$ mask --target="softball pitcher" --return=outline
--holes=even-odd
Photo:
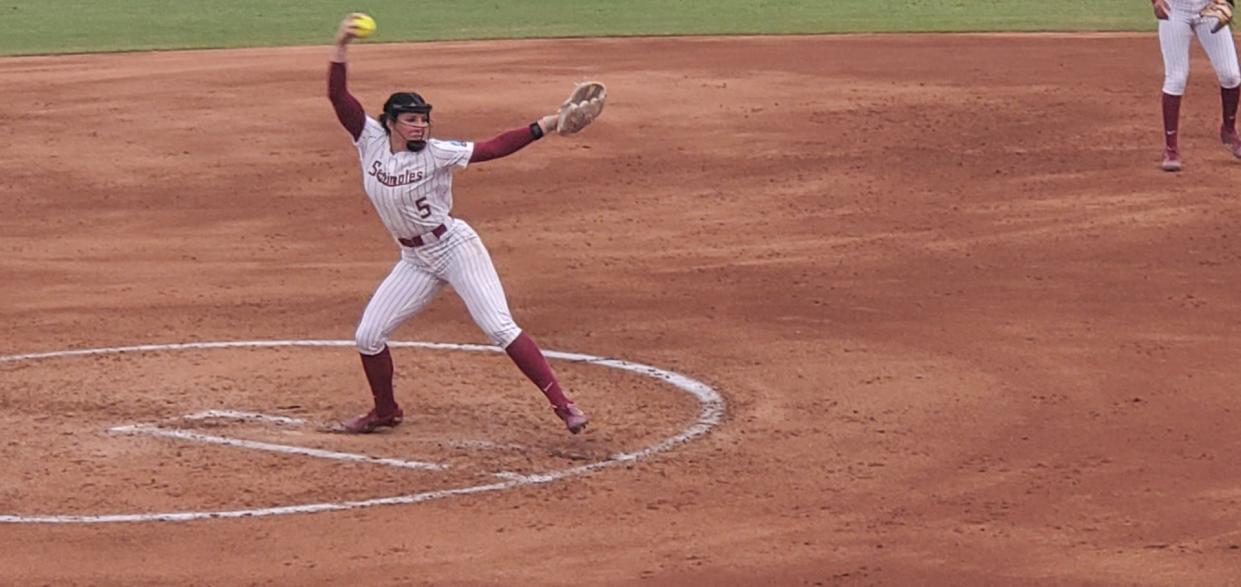
[[[536,342],[514,322],[500,281],[487,249],[469,223],[450,215],[453,203],[452,182],[454,169],[510,155],[553,130],[568,135],[583,129],[601,113],[606,93],[601,84],[580,84],[558,112],[480,143],[432,139],[430,132],[432,106],[415,92],[392,93],[378,119],[368,117],[359,102],[346,89],[346,49],[351,40],[368,33],[354,21],[362,15],[347,15],[338,30],[328,76],[328,94],[338,119],[351,136],[359,154],[365,190],[378,215],[400,247],[400,259],[378,287],[364,311],[356,332],[356,343],[375,404],[369,412],[341,424],[344,432],[363,433],[401,424],[404,414],[394,398],[392,357],[386,343],[394,330],[425,307],[445,284],[452,284],[475,322],[495,344],[501,346],[517,366],[542,391],[570,432],[576,434],[585,428],[589,419],[567,398]]]
[[[1241,158],[1241,142],[1236,131],[1236,119],[1241,82],[1237,53],[1229,24],[1232,18],[1232,0],[1151,0],[1158,23],[1158,31],[1165,70],[1162,98],[1162,108],[1165,136],[1162,169],[1166,171],[1180,171],[1182,167],[1178,136],[1180,106],[1189,74],[1189,52],[1192,38],[1196,36],[1216,72],[1221,88],[1223,119],[1220,131],[1221,140],[1237,158]]]

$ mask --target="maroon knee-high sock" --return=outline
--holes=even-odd
[[[364,370],[373,395],[376,410],[380,413],[386,414],[396,409],[397,405],[394,399],[393,382],[394,368],[389,348],[385,346],[382,352],[375,355],[360,354]]]
[[[570,402],[564,395],[554,373],[534,340],[523,331],[505,350],[508,355],[524,374],[542,391],[553,406],[561,408]]]
[[[1236,132],[1236,120],[1238,109],[1239,96],[1241,98],[1241,86],[1233,88],[1221,88],[1223,119],[1222,130]]]
[[[1181,96],[1177,96],[1165,93],[1162,93],[1162,107],[1165,136],[1165,145],[1169,148],[1176,149],[1178,145],[1179,112],[1181,100]]]

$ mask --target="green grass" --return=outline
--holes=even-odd
[[[0,0],[0,55],[329,43],[339,19],[352,10],[371,13],[380,25],[375,41],[387,42],[428,40],[587,36],[823,33],[933,31],[1042,31],[1151,30],[1155,25],[1147,2],[1135,0],[779,0],[359,0],[355,2],[327,0]]]

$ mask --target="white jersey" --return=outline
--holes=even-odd
[[[1197,13],[1201,11],[1211,4],[1213,0],[1168,0],[1169,7],[1174,10]]]
[[[450,225],[450,213],[453,205],[452,178],[453,167],[467,168],[474,149],[473,142],[447,141],[429,138],[426,148],[418,152],[402,150],[394,154],[390,148],[389,137],[384,128],[377,120],[367,116],[364,128],[355,143],[359,154],[365,190],[382,222],[396,239],[410,238],[428,233],[441,224]]]

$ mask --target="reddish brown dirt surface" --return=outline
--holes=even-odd
[[[352,89],[373,112],[390,90],[419,89],[436,105],[436,135],[482,139],[552,110],[575,80],[602,78],[612,97],[602,120],[577,138],[549,138],[512,157],[459,173],[456,212],[478,228],[498,264],[519,322],[547,348],[626,358],[684,372],[717,386],[729,404],[724,423],[705,437],[649,460],[547,485],[345,512],[179,523],[0,526],[0,585],[912,585],[1228,585],[1241,569],[1240,289],[1241,167],[1217,141],[1218,95],[1210,68],[1197,52],[1182,124],[1185,173],[1158,171],[1160,56],[1154,36],[940,36],[595,40],[359,46],[352,53]],[[0,59],[0,180],[5,198],[0,223],[0,355],[144,343],[265,339],[348,339],[366,299],[395,259],[395,248],[362,196],[355,153],[324,97],[328,47]],[[0,364],[0,514],[92,514],[247,508],[429,491],[498,468],[539,472],[642,446],[686,427],[696,405],[664,384],[597,368],[556,363],[572,392],[597,421],[585,437],[569,437],[504,357],[398,349],[399,397],[412,412],[407,425],[377,437],[289,436],[258,425],[198,423],[200,431],[456,465],[452,476],[348,465],[152,438],[106,435],[107,427],[224,407],[327,420],[364,410],[369,399],[355,354],[345,348],[173,352]],[[397,333],[399,339],[484,342],[458,300],[449,293]],[[449,440],[488,440],[504,447],[470,452]]]

